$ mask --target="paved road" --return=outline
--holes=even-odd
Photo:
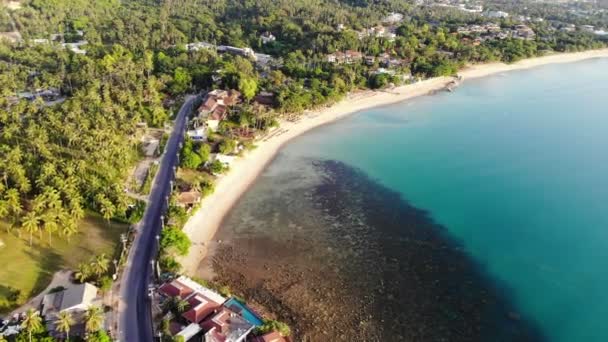
[[[173,178],[173,168],[176,164],[179,146],[183,139],[188,115],[193,111],[193,104],[197,101],[198,97],[190,96],[180,110],[174,124],[174,129],[168,141],[149,198],[148,205],[129,253],[121,281],[119,312],[119,341],[126,342],[145,342],[154,341],[153,330],[153,322],[151,312],[151,302],[147,293],[154,274],[151,261],[155,260],[158,247],[156,236],[160,234],[161,224],[160,217],[166,208],[166,197],[170,195],[170,182]]]

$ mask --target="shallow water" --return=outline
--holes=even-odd
[[[218,235],[227,242],[218,252],[217,274],[226,281],[234,281],[258,301],[273,308],[297,326],[299,337],[310,340],[349,340],[349,331],[365,332],[364,340],[467,341],[547,340],[552,341],[608,341],[608,327],[604,323],[608,307],[608,272],[605,266],[608,254],[608,119],[608,60],[604,59],[518,71],[467,82],[456,91],[362,112],[309,133],[288,144],[227,218]],[[333,327],[308,312],[323,312],[320,316],[339,323]],[[228,268],[221,261],[238,260],[240,265]]]

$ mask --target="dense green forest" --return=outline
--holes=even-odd
[[[0,217],[29,235],[46,231],[50,241],[55,233],[68,237],[77,230],[77,223],[87,209],[101,213],[106,219],[127,217],[129,204],[123,185],[128,169],[139,158],[138,123],[145,122],[150,126],[161,127],[170,117],[171,109],[163,104],[165,100],[190,92],[218,87],[239,89],[247,102],[260,91],[270,91],[277,96],[272,113],[296,112],[337,100],[353,89],[369,87],[376,88],[403,81],[395,77],[371,72],[379,65],[327,63],[325,55],[336,51],[355,50],[371,56],[386,54],[406,62],[396,68],[399,74],[411,73],[421,78],[455,74],[464,64],[501,60],[509,62],[551,51],[574,51],[605,46],[606,42],[590,33],[556,31],[548,21],[530,24],[537,34],[533,40],[513,39],[488,40],[478,45],[466,44],[456,30],[459,25],[488,22],[482,17],[399,1],[243,0],[170,0],[156,1],[134,0],[31,0],[22,2],[21,8],[8,11],[23,39],[19,44],[3,41],[0,45],[0,167]],[[251,48],[270,55],[278,61],[277,66],[267,69],[259,68],[249,59],[209,50],[188,51],[184,44],[197,41]],[[394,40],[371,36],[360,39],[355,31],[375,26],[392,10],[407,15],[397,28]],[[41,99],[33,101],[17,100],[20,92],[49,88],[58,90],[66,101],[50,105]],[[232,118],[240,125],[256,125],[261,112],[246,108]],[[68,43],[86,39],[86,54],[76,54],[53,40]],[[277,40],[263,45],[261,34],[272,31]],[[511,18],[498,22],[504,28],[516,25]]]

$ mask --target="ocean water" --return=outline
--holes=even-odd
[[[454,93],[424,98],[402,104],[370,110],[310,133],[285,149],[284,153],[316,158],[338,160],[361,170],[384,185],[399,192],[414,205],[429,211],[432,217],[444,226],[489,273],[508,287],[519,310],[537,323],[550,341],[608,341],[608,219],[608,60],[603,59],[563,65],[550,65],[530,70],[513,72],[467,82]]]
[[[306,259],[302,272],[314,287],[335,276],[343,287],[344,305],[367,289],[374,289],[369,303],[369,324],[385,331],[364,340],[467,341],[608,341],[608,170],[608,58],[568,64],[551,65],[466,81],[456,92],[418,98],[412,101],[361,112],[303,135],[287,145],[225,221],[219,233],[233,250],[247,251],[242,272],[246,274],[256,255],[267,259],[269,246],[289,246],[272,260],[287,260],[293,265]],[[260,281],[273,279],[267,264],[256,273]],[[292,311],[289,298],[280,298],[280,304]],[[254,240],[265,234],[275,245]],[[274,296],[279,298],[286,287],[276,287]],[[305,331],[301,332],[311,340],[321,340]],[[354,236],[364,236],[364,242],[353,242]],[[242,288],[260,286],[243,281]],[[315,273],[320,275],[318,284],[313,280]],[[309,292],[301,288],[298,297]]]

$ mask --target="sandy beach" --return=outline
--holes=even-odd
[[[232,164],[230,172],[218,179],[215,192],[203,200],[201,206],[185,225],[184,230],[193,243],[188,255],[180,259],[185,274],[194,275],[206,254],[213,238],[224,217],[284,144],[293,138],[313,128],[336,120],[356,112],[374,107],[401,102],[418,96],[425,95],[444,88],[453,79],[448,77],[440,77],[387,90],[377,91],[363,91],[350,94],[343,100],[330,107],[304,113],[297,122],[282,121],[280,127],[256,143],[257,148],[247,153]],[[514,70],[526,69],[547,64],[568,63],[593,58],[608,57],[608,49],[604,49],[577,53],[558,54],[524,60],[513,64],[494,63],[471,66],[458,73],[464,80],[471,79]]]

